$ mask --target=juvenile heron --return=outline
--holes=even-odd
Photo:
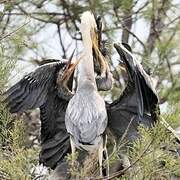
[[[114,134],[118,140],[124,133],[128,126],[127,139],[132,141],[138,137],[138,131],[137,129],[140,124],[146,127],[152,127],[158,119],[159,112],[158,99],[157,93],[152,82],[151,78],[144,70],[141,64],[137,61],[135,57],[132,53],[131,47],[127,44],[118,44],[113,44],[118,53],[128,76],[128,81],[126,86],[119,98],[110,104],[107,104],[108,120],[108,126]]]

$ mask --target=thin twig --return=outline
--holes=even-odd
[[[59,25],[61,21],[59,20],[61,19],[54,20],[56,19],[52,19],[55,15],[52,17],[51,17],[47,20],[34,16],[31,14],[27,14],[29,13],[25,11],[22,7],[18,5],[18,8],[26,15],[36,20],[46,23],[51,23],[55,24],[59,23]]]
[[[128,125],[120,140],[119,144],[121,144],[127,135],[128,132],[133,120],[135,119],[135,116],[133,116],[128,124]]]
[[[136,36],[136,34],[131,31],[125,26],[123,26],[125,30],[126,29],[127,30],[129,34],[131,34],[135,39],[136,37],[136,39],[143,47],[145,52],[147,52],[147,50],[145,44],[140,40],[138,36]]]
[[[66,14],[65,13],[51,12],[25,12],[29,15],[46,15],[61,16],[66,16]],[[15,15],[22,16],[26,15],[26,14],[22,12],[23,13],[17,12],[14,12],[10,13],[3,13],[1,14],[6,16],[9,15]]]
[[[166,127],[175,137],[176,138],[180,141],[180,137],[176,132],[169,124],[163,117],[160,117],[160,123]]]
[[[63,52],[63,56],[62,57],[66,59],[66,50],[63,43],[61,31],[60,26],[61,25],[57,24],[58,33],[59,37],[59,41]]]
[[[29,22],[24,23],[24,24],[13,31],[0,38],[0,41],[10,36],[15,33],[28,24],[31,20],[27,21]]]
[[[33,180],[37,180],[45,176],[43,175],[38,175],[38,176],[33,179]]]
[[[154,139],[152,139],[150,143],[148,143],[146,147],[137,159],[129,166],[125,168],[124,169],[114,173],[110,176],[108,177],[109,176],[103,177],[95,178],[95,180],[105,180],[103,179],[110,180],[120,176],[121,175],[122,175],[128,170],[136,164],[144,155],[147,151],[151,145]]]
[[[128,124],[128,125],[120,140],[118,144],[121,145],[121,144],[127,135],[128,132],[131,124],[132,124],[132,122],[135,118],[136,117],[132,117],[129,123]],[[109,157],[108,160],[112,159],[110,158],[112,157],[114,157],[112,156],[116,153],[115,152],[114,150]],[[93,175],[95,175],[100,169],[101,168],[97,168],[94,172]],[[103,164],[105,164],[107,160],[105,160]],[[121,147],[117,148],[120,149],[120,148]]]

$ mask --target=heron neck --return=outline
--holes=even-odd
[[[96,86],[94,71],[93,57],[92,46],[92,42],[90,34],[90,30],[88,31],[85,32],[87,33],[82,33],[83,44],[84,46],[83,55],[84,55],[82,59],[81,60],[78,65],[79,75],[78,83],[79,87],[83,84],[88,82],[93,85]]]

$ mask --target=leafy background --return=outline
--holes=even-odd
[[[57,59],[68,58],[75,47],[77,57],[82,49],[79,30],[80,18],[80,14],[86,10],[90,10],[97,15],[101,15],[104,25],[103,37],[106,41],[106,45],[109,56],[109,62],[115,81],[113,89],[110,92],[102,93],[106,100],[111,101],[117,98],[125,87],[127,78],[126,73],[120,68],[117,55],[112,47],[112,42],[125,42],[130,44],[136,57],[140,61],[147,72],[151,74],[157,89],[159,96],[159,100],[162,113],[161,117],[165,119],[178,133],[178,127],[180,127],[180,76],[179,77],[180,67],[179,53],[180,47],[179,43],[180,17],[179,11],[180,5],[180,0],[93,0],[87,1],[81,0],[77,1],[69,0],[16,0],[0,0],[0,91],[1,95],[8,87],[16,82],[25,74],[31,71],[39,65],[46,59],[51,58]],[[45,179],[48,172],[41,167],[37,171],[39,146],[39,130],[40,126],[38,110],[32,111],[28,111],[22,114],[11,115],[1,102],[0,105],[0,179]],[[160,122],[151,130],[140,127],[141,138],[133,142],[133,146],[129,147],[127,151],[128,156],[132,163],[131,169],[124,172],[120,179],[161,179],[180,178],[180,158],[176,150],[178,145],[173,135]],[[124,148],[122,143],[111,155],[112,166],[119,156],[117,155]],[[87,176],[86,173],[80,176]]]

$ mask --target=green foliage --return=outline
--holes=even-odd
[[[31,179],[31,171],[34,166],[35,163],[36,165],[38,160],[37,157],[37,149],[31,148],[33,149],[26,149],[27,137],[23,120],[21,120],[13,119],[12,116],[4,106],[1,102],[0,107],[0,171],[6,172],[7,176],[6,178],[13,179]]]
[[[114,4],[113,5],[117,10],[118,8],[124,11],[128,11],[130,8],[131,10],[131,8],[133,5],[133,1],[131,0],[120,0],[122,1],[116,0],[110,0],[110,4]]]
[[[146,179],[161,179],[166,178],[164,179],[169,179],[173,176],[175,176],[179,177],[180,175],[180,163],[179,158],[176,153],[176,149],[178,148],[178,144],[176,144],[175,138],[170,131],[169,133],[166,127],[160,123],[158,123],[155,127],[151,129],[147,129],[142,127],[139,128],[139,130],[141,137],[133,143],[133,145],[129,152],[131,161],[131,163],[136,162],[132,167],[130,171],[125,174],[122,179],[130,178],[131,179],[136,179],[140,180],[145,178]]]
[[[5,144],[9,143],[10,139],[7,138],[10,136],[9,128],[11,127],[12,121],[13,121],[11,116],[7,109],[6,109],[4,104],[0,103],[0,140],[1,144]],[[3,57],[4,51],[3,47],[1,47],[0,56],[0,94],[1,94],[0,98],[0,102],[2,102],[3,99],[2,94],[5,90],[4,88],[9,76],[11,68],[12,68],[14,64],[12,63],[7,63],[5,60],[4,55]]]
[[[37,164],[37,150],[32,148],[33,149],[25,149],[24,144],[23,146],[24,139],[23,134],[24,126],[22,122],[23,121],[19,122],[18,122],[10,133],[12,137],[12,144],[9,144],[8,149],[9,150],[5,149],[0,150],[0,169],[8,174],[8,177],[11,179],[31,179],[32,175],[32,169],[34,166],[34,164]],[[4,147],[7,148],[7,147],[8,146]]]
[[[37,161],[37,149],[31,148],[33,149],[26,149],[27,137],[26,128],[24,123],[22,119],[17,119],[11,115],[3,102],[1,101],[5,98],[1,96],[5,89],[6,85],[9,76],[15,64],[15,59],[12,61],[7,61],[6,56],[4,56],[8,53],[6,48],[1,43],[0,54],[0,95],[1,93],[0,100],[0,179],[31,179],[32,175],[32,169]],[[16,54],[20,53],[18,45],[19,45],[20,36],[16,35],[17,41],[12,42],[17,45],[17,49],[13,52]]]
[[[160,10],[161,11],[165,10],[166,11],[172,7],[171,1],[167,0],[168,1],[154,0],[152,2],[151,0],[148,4],[148,5],[143,12],[143,15],[144,19],[148,21],[152,19],[152,17],[158,16],[157,15]]]
[[[113,144],[113,148],[109,147],[111,149],[111,153],[109,154],[110,176],[114,175],[113,170],[119,163],[123,163],[122,159],[125,152],[131,163],[131,167],[124,172],[121,177],[117,178],[123,180],[128,179],[137,180],[150,179],[148,180],[166,179],[170,179],[173,177],[178,179],[180,176],[180,159],[176,151],[180,147],[176,140],[175,136],[161,123],[161,119],[153,128],[149,129],[142,126],[139,127],[139,133],[140,137],[134,141],[128,144],[123,142],[119,145]],[[95,159],[91,156],[88,160],[87,158],[83,167],[76,163],[72,166],[70,165],[69,173],[75,178],[82,179],[88,177],[98,176],[98,172],[99,170],[98,166],[97,159]],[[166,120],[167,122],[173,124],[170,122],[174,121],[179,121],[174,119],[174,114],[170,114]],[[71,154],[68,158],[69,163],[72,163],[72,159]],[[93,171],[88,171],[87,169],[91,169]]]
[[[6,83],[10,73],[10,69],[14,67],[14,63],[11,61],[12,62],[8,61],[10,62],[5,61],[4,54],[4,49],[1,45],[0,50],[0,85],[1,89],[0,89],[1,91],[4,90],[5,83]]]

